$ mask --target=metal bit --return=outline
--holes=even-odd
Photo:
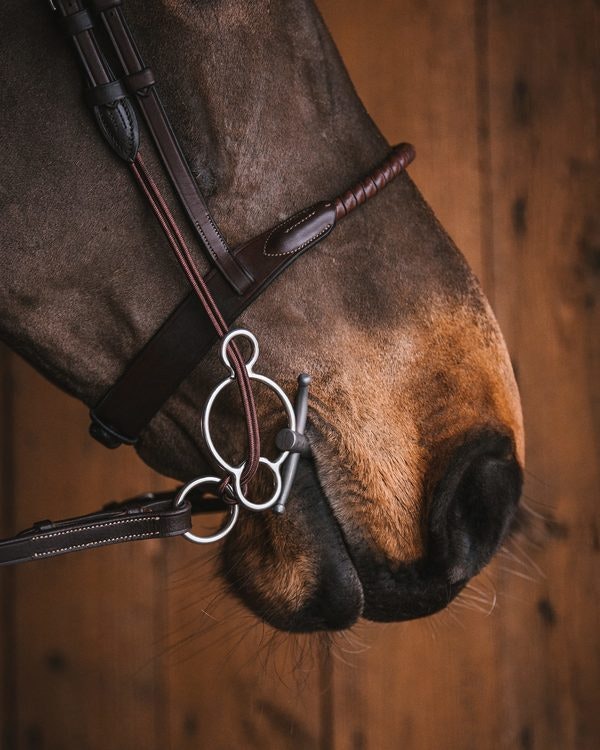
[[[298,389],[295,400],[296,430],[292,430],[288,428],[281,430],[278,434],[276,440],[277,447],[283,451],[290,451],[290,455],[285,464],[282,474],[282,486],[279,499],[273,508],[274,513],[284,514],[289,494],[295,478],[300,457],[310,455],[310,446],[304,432],[306,425],[308,405],[308,388],[311,381],[310,375],[303,373],[298,376]]]

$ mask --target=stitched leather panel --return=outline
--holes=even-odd
[[[94,107],[93,111],[96,121],[103,136],[114,151],[123,159],[128,162],[132,162],[135,158],[139,147],[139,125],[131,103],[125,98],[114,101],[113,103]]]

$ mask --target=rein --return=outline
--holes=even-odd
[[[220,341],[220,357],[229,375],[213,389],[202,413],[202,430],[208,451],[224,475],[199,477],[172,492],[146,495],[110,505],[95,514],[55,522],[43,521],[10,539],[0,541],[0,565],[27,561],[114,543],[180,535],[200,544],[222,539],[236,524],[241,506],[253,511],[273,510],[283,514],[301,456],[311,455],[304,431],[307,420],[309,375],[299,375],[295,407],[278,384],[254,370],[260,348],[252,332],[228,327],[295,259],[328,236],[338,222],[378,193],[410,164],[416,153],[409,143],[394,147],[384,162],[338,197],[311,205],[238,247],[231,250],[213,220],[168,119],[157,90],[154,72],[144,63],[122,10],[123,0],[90,0],[87,7],[79,0],[50,0],[50,7],[60,15],[64,31],[71,39],[84,74],[86,98],[101,132],[113,151],[126,163],[159,224],[193,291],[172,313],[92,410],[90,434],[109,448],[136,443],[146,426],[215,342]],[[248,457],[239,465],[230,465],[218,452],[211,438],[210,414],[219,394],[234,382],[241,394],[248,438]],[[211,269],[202,276],[182,232],[139,149],[142,133],[150,138],[193,231],[193,237],[211,262]],[[251,381],[262,382],[277,394],[289,423],[277,436],[278,458],[272,461],[261,455],[259,426]],[[224,509],[229,513],[224,525],[211,536],[197,536],[191,532],[193,514]],[[259,503],[248,497],[248,485],[262,464],[273,476],[273,491],[268,500]],[[106,42],[119,65],[120,77],[114,75],[99,41]],[[244,337],[252,347],[246,362],[235,340]],[[140,128],[138,112],[147,129]]]

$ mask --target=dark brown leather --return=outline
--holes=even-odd
[[[217,335],[197,297],[191,294],[179,305],[166,322],[130,364],[124,374],[107,393],[91,412],[92,421],[91,434],[108,447],[117,447],[121,443],[134,443],[142,430],[190,372],[201,360],[217,339]],[[335,210],[332,203],[321,203],[307,208],[236,249],[234,253],[242,258],[256,280],[243,296],[237,295],[214,268],[204,278],[227,323],[231,324],[252,301],[257,298],[266,287],[298,257],[330,233],[335,224]]]
[[[129,365],[123,374],[90,413],[92,420],[90,433],[107,447],[116,448],[122,443],[132,444],[170,396],[203,358],[217,337],[198,299],[190,294],[175,310]],[[311,206],[234,250],[236,257],[241,256],[256,280],[243,298],[233,294],[219,275],[212,271],[204,277],[228,324],[232,324],[245,308],[282,272],[300,255],[328,235],[339,220],[380,191],[414,159],[415,151],[411,144],[400,144],[393,149],[385,161],[350,189],[332,201]]]
[[[414,160],[416,154],[414,148],[411,144],[403,144],[392,151],[386,160],[363,179],[359,181],[335,200],[336,219],[340,220],[382,190]]]
[[[174,506],[174,493],[164,493],[159,499],[151,495],[114,505],[114,509],[106,510],[80,517],[53,522],[49,521],[38,522],[31,528],[9,539],[0,540],[0,565],[7,565],[55,556],[111,544],[182,535],[191,529],[192,505],[186,499],[179,508]]]
[[[121,63],[130,88],[135,90],[137,102],[143,114],[168,174],[195,231],[201,242],[220,271],[238,294],[245,294],[253,282],[251,274],[239,259],[234,257],[211,215],[173,132],[154,83],[154,76],[144,63],[135,43],[120,6],[112,4],[106,10],[106,3],[98,2],[96,6]]]
[[[112,149],[125,161],[132,162],[137,154],[139,143],[139,129],[136,114],[121,83],[116,80],[97,42],[91,17],[82,7],[80,0],[56,0],[56,8],[61,13],[63,25],[71,36],[76,51],[82,64],[86,83],[85,96],[88,105],[92,107],[94,115],[101,132]]]
[[[63,18],[63,27],[68,35],[75,36],[86,30],[93,28],[93,21],[91,16],[87,10],[81,10],[74,13],[67,15]]]

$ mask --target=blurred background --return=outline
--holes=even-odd
[[[600,348],[600,244],[597,166],[598,124],[598,3],[593,0],[444,0],[319,0],[319,5],[368,111],[390,142],[410,141],[418,147],[412,176],[481,279],[507,339],[522,393],[527,437],[527,476],[524,500],[533,524],[527,537],[511,543],[456,604],[429,620],[384,626],[364,623],[348,634],[318,637],[287,636],[264,627],[226,595],[212,572],[211,552],[175,540],[109,548],[0,571],[0,721],[3,750],[83,750],[280,748],[325,750],[450,749],[596,750],[600,745],[599,560]],[[0,349],[0,535],[6,536],[40,518],[76,515],[96,508],[100,501],[173,486],[146,468],[130,449],[108,452],[88,438],[86,408],[55,390],[14,355]]]

